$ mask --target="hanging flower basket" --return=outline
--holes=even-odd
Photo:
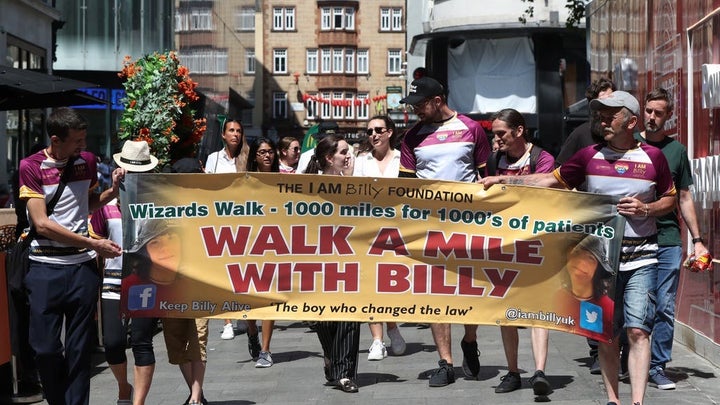
[[[173,51],[164,53],[153,53],[133,62],[129,56],[125,57],[122,71],[117,75],[125,80],[123,84],[127,94],[123,100],[124,110],[120,122],[118,137],[121,141],[130,140],[146,140],[150,146],[151,151],[160,161],[158,168],[180,158],[194,156],[198,145],[206,129],[206,118],[196,119],[191,104],[200,98],[195,91],[197,84],[190,78],[188,69],[180,63]]]

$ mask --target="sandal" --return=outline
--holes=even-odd
[[[359,389],[357,384],[352,380],[348,378],[343,378],[338,381],[337,386],[342,390],[347,393],[354,393],[358,392]]]

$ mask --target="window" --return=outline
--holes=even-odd
[[[307,99],[306,104],[306,117],[308,120],[313,119],[315,119],[318,113],[318,107],[317,94],[310,94],[310,97]]]
[[[192,31],[209,31],[213,29],[212,20],[212,10],[209,8],[194,8],[190,9],[185,9],[177,11],[175,15],[175,32]]]
[[[321,10],[321,30],[355,30],[355,12],[354,8],[350,8],[336,7],[332,8],[328,7],[323,7]]]
[[[402,61],[401,50],[388,50],[388,74],[398,75],[402,73],[401,70]]]
[[[247,48],[245,51],[245,73],[248,74],[254,74],[255,72],[255,62],[256,64],[255,53],[254,48]]]
[[[359,120],[365,120],[369,118],[369,104],[366,104],[366,101],[369,100],[369,95],[366,93],[358,93],[357,98],[356,118]]]
[[[353,49],[346,49],[345,52],[345,69],[346,73],[354,73],[355,69],[355,50]]]
[[[283,119],[287,118],[287,93],[283,92],[273,92],[273,119]]]
[[[380,8],[380,31],[403,31],[403,26],[402,15],[403,11],[402,8]]]
[[[352,119],[354,116],[354,108],[355,108],[354,104],[355,98],[353,93],[345,93],[345,118],[348,119]]]
[[[310,74],[311,73],[318,74],[318,49],[308,49],[306,52],[306,72]]]
[[[243,7],[236,11],[235,18],[235,24],[236,30],[245,31],[251,31],[255,29],[255,11],[253,7]]]
[[[343,102],[343,92],[334,92],[332,100],[332,114],[334,119],[343,119],[343,109],[344,111]]]
[[[333,69],[332,69],[334,73],[342,73],[344,72],[343,67],[343,49],[333,49],[332,52],[333,55],[332,58]]]
[[[275,7],[273,10],[273,31],[291,31],[295,29],[295,9],[292,7]]]
[[[203,48],[191,48],[189,49],[181,49],[178,54],[178,57],[182,62],[191,72],[201,74],[228,74],[228,58],[227,49]]]
[[[329,49],[322,49],[321,52],[321,73],[330,73],[331,71],[331,50]]]
[[[369,74],[369,52],[367,49],[357,50],[357,74]]]
[[[331,118],[330,111],[331,106],[330,104],[331,100],[331,96],[330,93],[325,92],[323,93],[322,94],[322,101],[324,101],[320,103],[320,118],[325,119],[329,119]]]
[[[244,128],[246,129],[252,125],[253,108],[249,108],[247,109],[241,109],[241,119],[243,123]],[[255,103],[254,91],[250,90],[246,92],[246,100],[250,103],[254,105]]]
[[[282,74],[287,73],[287,49],[273,49],[273,73],[278,74]]]

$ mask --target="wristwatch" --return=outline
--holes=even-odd
[[[693,244],[700,242],[704,244],[704,241],[702,237],[698,237],[696,238],[692,238],[692,240],[691,240]]]

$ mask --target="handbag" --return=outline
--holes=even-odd
[[[8,287],[12,293],[23,289],[23,281],[29,269],[29,255],[31,242],[38,235],[35,227],[31,226],[25,237],[21,236],[16,244],[8,250],[6,258],[6,269]],[[47,203],[46,207],[47,217],[51,215],[66,185],[67,178],[73,170],[64,170],[60,177],[58,186],[51,200]],[[74,164],[74,159],[70,159],[65,167],[72,167]]]

